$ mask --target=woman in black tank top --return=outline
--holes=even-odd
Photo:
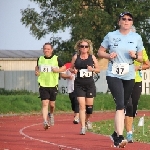
[[[80,133],[81,135],[85,135],[86,128],[89,129],[93,128],[92,127],[92,125],[90,121],[89,120],[90,115],[92,114],[93,108],[93,102],[94,98],[96,95],[96,89],[95,84],[93,78],[93,73],[99,73],[100,71],[100,70],[97,59],[96,58],[93,54],[93,48],[92,43],[91,41],[87,39],[82,39],[84,40],[79,40],[75,45],[75,47],[74,47],[77,52],[72,58],[71,67],[70,71],[76,74],[76,77],[74,85],[74,89],[76,96],[77,94],[77,99],[79,103],[80,108],[79,109],[79,114],[81,126],[81,130]],[[85,109],[86,111],[86,116],[85,113]]]

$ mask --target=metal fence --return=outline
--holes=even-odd
[[[24,90],[34,92],[32,93],[38,92],[38,87],[37,78],[35,75],[34,71],[0,71],[0,88],[2,88],[6,90]],[[104,70],[99,73],[100,74],[95,74],[94,77],[94,79],[96,87],[96,91],[98,92],[105,93],[109,91],[106,79],[106,70]],[[150,70],[144,70],[142,73],[143,78],[142,85],[142,94],[146,94],[150,95]],[[58,87],[60,93],[67,94],[67,81],[63,79],[61,79],[60,78]]]

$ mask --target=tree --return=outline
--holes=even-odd
[[[35,0],[31,0],[39,5],[40,11],[38,12],[33,8],[28,8],[21,10],[22,16],[21,21],[25,26],[30,28],[31,33],[35,38],[39,39],[52,32],[56,33],[60,30],[64,30],[69,27],[71,28],[71,37],[68,41],[64,41],[60,39],[59,40],[51,38],[50,41],[55,43],[56,49],[56,53],[60,53],[62,57],[67,55],[70,56],[73,51],[74,44],[81,38],[86,38],[90,39],[93,43],[94,48],[94,52],[96,53],[103,39],[107,32],[115,30],[117,27],[118,17],[120,13],[124,11],[128,11],[133,14],[134,18],[134,24],[136,28],[138,33],[142,36],[145,47],[150,57],[150,52],[147,50],[150,46],[150,20],[149,22],[150,14],[150,1],[148,0],[89,0]],[[67,56],[66,61],[70,60]]]

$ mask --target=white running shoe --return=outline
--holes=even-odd
[[[84,127],[82,127],[80,133],[80,135],[85,135],[86,133],[86,128]]]
[[[86,129],[89,130],[93,129],[92,124],[93,123],[88,120],[85,124],[86,124]]]

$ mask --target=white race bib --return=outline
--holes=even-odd
[[[40,68],[40,72],[51,72],[51,66],[45,65],[41,65]]]
[[[113,63],[112,68],[112,72],[113,74],[124,75],[129,72],[129,64],[125,63]]]
[[[80,77],[84,78],[85,77],[91,77],[92,76],[92,72],[88,71],[88,69],[81,69],[80,72]]]

